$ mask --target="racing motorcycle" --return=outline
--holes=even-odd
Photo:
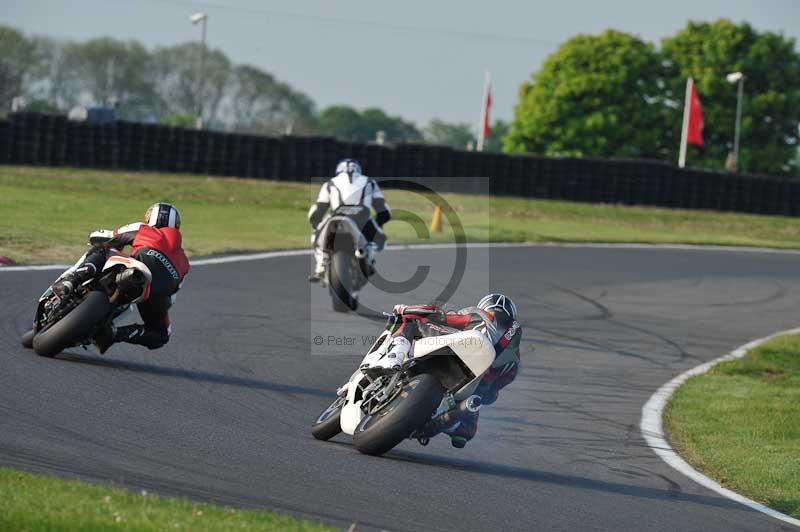
[[[480,396],[473,395],[485,373],[490,369],[495,357],[495,349],[484,335],[475,330],[461,331],[442,326],[415,340],[410,357],[396,370],[376,373],[374,368],[359,368],[337,392],[337,397],[329,407],[323,411],[312,425],[311,433],[316,439],[326,441],[342,432],[352,436],[354,445],[361,453],[379,456],[387,452],[407,438],[414,439],[424,446],[436,435],[457,422],[460,416],[478,411],[481,406]],[[380,349],[389,352],[393,340],[392,333],[400,319],[416,319],[420,316],[391,316],[389,325],[368,351],[368,355]]]
[[[332,301],[333,309],[339,313],[357,309],[358,304],[357,293],[366,283],[368,278],[373,272],[374,257],[370,255],[369,244],[362,230],[371,219],[369,209],[359,205],[344,205],[339,207],[321,223],[316,237],[318,244],[328,257],[323,284],[327,285]],[[385,239],[381,232],[378,237]],[[381,247],[384,242],[377,242]]]
[[[43,293],[39,300],[32,329],[24,334],[21,341],[24,347],[31,348],[40,356],[53,357],[67,348],[80,345],[85,347],[93,343],[92,337],[131,307],[147,297],[153,276],[146,264],[112,249],[102,270],[76,288],[62,299],[55,294],[52,285]],[[82,258],[76,265],[82,263]]]

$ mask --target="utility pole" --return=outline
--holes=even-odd
[[[190,16],[190,20],[193,25],[202,24],[201,31],[201,44],[199,68],[198,79],[196,93],[197,104],[196,125],[196,129],[203,129],[204,126],[202,116],[205,69],[206,43],[206,36],[208,15],[203,12],[197,12]]]
[[[726,76],[727,81],[732,84],[738,84],[737,95],[737,101],[735,125],[734,148],[732,159],[731,169],[733,172],[737,172],[739,168],[739,154],[740,138],[741,122],[743,98],[743,85],[745,78],[744,74],[741,72],[734,72]]]

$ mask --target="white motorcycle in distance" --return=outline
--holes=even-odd
[[[352,436],[355,447],[364,454],[381,455],[387,452],[407,438],[416,439],[421,445],[427,445],[431,438],[458,421],[459,416],[467,412],[477,412],[481,407],[480,397],[473,394],[484,375],[494,362],[495,350],[486,336],[475,330],[463,331],[437,326],[438,334],[417,339],[408,358],[399,369],[359,368],[337,392],[337,397],[312,425],[312,435],[319,440],[327,440],[343,432]],[[385,354],[391,350],[392,333],[399,320],[415,318],[392,316],[388,327],[368,351],[368,356],[381,348]]]
[[[333,309],[338,312],[356,311],[358,304],[357,293],[366,283],[369,276],[373,273],[374,257],[375,252],[364,236],[361,229],[371,217],[368,208],[361,206],[342,205],[321,223],[316,238],[319,246],[327,254],[326,273],[322,282],[328,286],[332,300]]]

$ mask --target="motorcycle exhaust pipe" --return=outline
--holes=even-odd
[[[460,421],[462,417],[476,414],[482,406],[481,396],[473,395],[457,403],[453,409],[446,412],[435,418],[424,428],[423,433],[425,437],[432,437],[442,431]]]
[[[457,408],[458,412],[464,414],[473,414],[478,413],[482,406],[482,400],[480,396],[476,395],[473,395],[469,397],[458,403]]]
[[[355,254],[356,258],[361,259],[366,258],[367,255],[365,250],[362,248],[358,248],[357,250],[356,248]]]

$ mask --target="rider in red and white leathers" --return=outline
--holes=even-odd
[[[166,203],[159,203],[151,206],[145,213],[144,222],[132,223],[114,230],[99,230],[90,234],[90,249],[73,268],[62,274],[53,286],[53,291],[61,298],[103,268],[111,249],[120,250],[126,246],[131,246],[130,256],[145,264],[151,272],[152,278],[149,291],[137,307],[144,323],[117,327],[110,325],[95,337],[95,341],[102,354],[115,342],[124,342],[141,345],[153,349],[161,347],[169,341],[172,330],[168,312],[174,301],[174,297],[190,268],[188,259],[183,251],[180,229],[180,214],[174,206]]]
[[[520,347],[522,328],[517,319],[516,308],[511,299],[504,295],[493,293],[482,298],[476,307],[468,307],[456,312],[447,312],[437,305],[395,305],[394,315],[399,317],[399,326],[393,331],[393,339],[386,349],[368,354],[361,365],[362,369],[374,368],[380,371],[393,371],[398,369],[411,354],[414,340],[422,337],[451,333],[455,330],[476,330],[484,334],[495,348],[496,356],[491,368],[484,376],[475,392],[481,399],[481,404],[488,405],[495,402],[500,390],[512,382],[517,375],[520,361]],[[461,449],[477,432],[478,412],[464,414],[450,426],[443,430],[450,436],[452,445]]]

